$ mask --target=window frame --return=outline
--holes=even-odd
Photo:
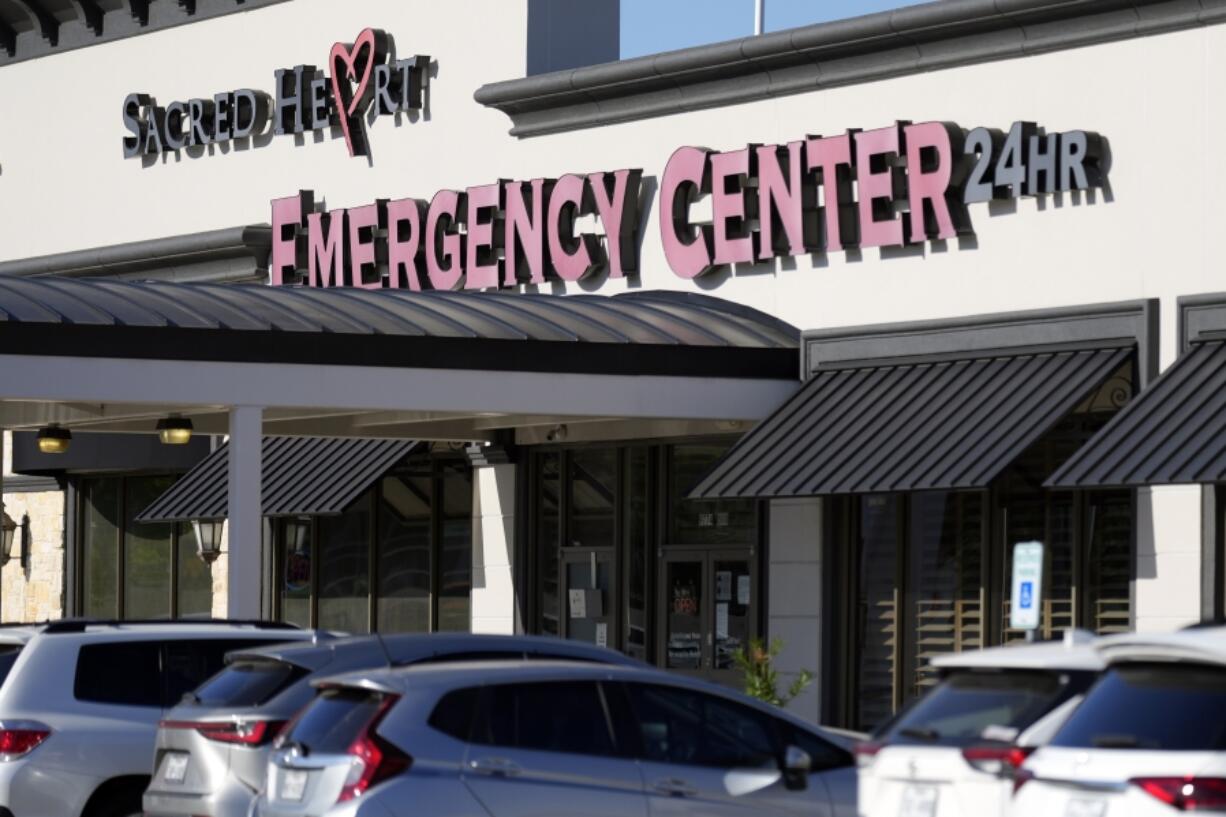
[[[350,510],[362,502],[369,503],[370,522],[367,546],[369,591],[367,595],[366,616],[368,632],[378,632],[378,616],[380,577],[379,550],[381,530],[379,515],[383,479],[403,474],[421,475],[428,469],[431,488],[429,626],[425,632],[438,632],[440,591],[442,583],[441,558],[445,510],[442,501],[447,468],[460,463],[469,474],[470,492],[472,481],[472,468],[468,460],[461,456],[431,456],[427,458],[410,458],[384,473],[345,510]],[[283,578],[285,567],[285,520],[296,517],[267,517],[271,523],[271,567],[268,583],[272,619],[284,622]],[[321,530],[320,515],[305,516],[310,521],[309,548],[311,570],[307,628],[319,627]],[[469,600],[471,613],[472,567],[470,562],[469,575]],[[472,536],[470,515],[470,553]]]
[[[116,522],[118,541],[116,558],[117,582],[114,620],[129,620],[125,614],[127,549],[126,545],[128,510],[128,480],[169,477],[179,480],[184,472],[138,471],[136,472],[91,474],[74,478],[71,482],[73,499],[72,552],[76,566],[71,585],[73,607],[79,614],[86,610],[86,575],[88,568],[86,553],[86,526],[84,517],[90,500],[90,485],[104,480],[115,480],[118,484],[118,514]],[[168,620],[180,619],[180,562],[181,526],[188,523],[171,523],[169,585],[170,600]],[[207,617],[212,615],[211,608]]]

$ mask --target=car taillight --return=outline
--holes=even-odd
[[[871,766],[875,760],[876,756],[885,745],[883,742],[871,741],[863,741],[855,744],[853,748],[853,754],[857,762],[857,766],[863,768]]]
[[[47,739],[51,733],[51,728],[39,722],[24,721],[0,724],[0,762],[10,761],[23,757]]]
[[[375,729],[397,700],[399,696],[388,696],[360,734],[346,750],[353,758],[350,769],[336,803],[355,799],[376,784],[408,769],[412,763],[412,758],[374,733]]]
[[[1129,782],[1160,801],[1180,811],[1211,810],[1226,810],[1226,778],[1186,777],[1155,777],[1133,778]]]
[[[195,730],[207,739],[220,742],[250,746],[258,746],[270,742],[279,732],[284,725],[285,721],[250,720],[240,721],[163,721],[159,723],[159,728]]]
[[[984,773],[1003,776],[1014,775],[1033,751],[1035,747],[997,746],[971,746],[962,750],[963,759],[973,768]]]

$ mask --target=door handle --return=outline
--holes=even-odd
[[[697,790],[691,786],[686,781],[675,778],[666,778],[657,781],[653,787],[656,792],[662,794],[675,797],[687,797],[697,795]]]
[[[513,761],[506,758],[490,757],[471,760],[469,766],[473,772],[489,776],[507,778],[519,775],[522,771],[521,767]]]

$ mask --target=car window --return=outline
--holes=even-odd
[[[447,735],[462,741],[468,741],[472,725],[474,713],[480,700],[481,688],[477,687],[452,691],[443,696],[435,707],[428,721],[430,726]]]
[[[499,685],[486,688],[480,717],[472,730],[471,742],[502,747],[576,754],[608,756],[618,754],[607,709],[597,683],[588,681]]]
[[[0,647],[0,686],[2,686],[18,657],[22,649],[21,645],[5,645]]]
[[[755,710],[718,697],[688,690],[658,685],[630,684],[628,690],[639,727],[644,758],[656,762],[729,768],[748,768],[777,767],[778,752],[769,718]]]
[[[382,694],[350,689],[325,689],[293,721],[286,739],[300,745],[309,752],[319,754],[344,754],[378,713],[386,697]]]
[[[963,746],[996,736],[1014,736],[1066,698],[1066,685],[1059,674],[1049,672],[1009,671],[1005,672],[954,672],[892,722],[878,737],[890,743]]]
[[[74,682],[74,697],[79,700],[97,703],[158,708],[163,706],[163,693],[161,667],[162,642],[127,642],[86,644],[80,647]]]
[[[195,690],[195,702],[212,707],[224,706],[241,707],[259,706],[270,700],[307,674],[307,670],[287,662],[274,660],[239,660],[231,663],[209,679]]]
[[[785,721],[778,721],[779,732],[791,744],[803,750],[809,755],[811,762],[810,770],[815,773],[835,768],[853,765],[855,760],[850,753],[819,736]]]
[[[1092,689],[1051,741],[1052,746],[1086,748],[1141,749],[1180,751],[1226,751],[1226,668],[1182,664],[1119,666],[1109,671]]]
[[[223,668],[225,654],[231,651],[244,648],[248,649],[274,642],[267,639],[189,639],[165,642],[165,654],[163,660],[163,669],[166,706],[172,706],[178,703],[186,693],[195,690],[200,684]]]

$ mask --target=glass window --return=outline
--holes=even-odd
[[[560,634],[559,599],[559,552],[561,523],[560,506],[560,454],[555,452],[540,455],[538,462],[536,517],[537,567],[538,589],[540,608],[540,631],[545,634],[556,635]]]
[[[639,724],[644,758],[654,762],[730,768],[777,768],[777,752],[771,723],[767,716],[733,702],[689,690],[646,684],[629,684],[628,689]]]
[[[171,574],[173,525],[165,523],[152,524],[136,522],[135,515],[151,504],[174,483],[174,477],[125,478],[124,594],[123,599],[124,619],[148,619],[169,618],[171,614]]]
[[[1226,668],[1187,664],[1120,666],[1110,670],[1090,692],[1051,742],[1053,746],[1084,748],[1161,750],[1166,751],[1226,751]]]
[[[730,442],[704,442],[672,446],[670,450],[669,493],[671,508],[671,538],[668,544],[698,544],[703,545],[754,544],[757,534],[756,501],[752,499],[720,500],[696,500],[686,499],[687,494],[715,464],[730,446]]]
[[[164,702],[161,667],[161,642],[118,642],[84,645],[79,649],[74,685],[74,697],[79,700],[107,704],[161,708]]]
[[[899,540],[899,499],[890,495],[869,495],[861,498],[855,505],[858,510],[858,574],[856,632],[858,693],[855,697],[857,712],[856,723],[863,727],[879,724],[889,719],[895,709],[895,685],[898,668],[897,638],[899,630],[897,599],[898,566],[901,548]]]
[[[985,523],[983,493],[943,492],[914,493],[910,500],[909,572],[908,601],[911,617],[907,624],[909,697],[920,695],[937,683],[937,674],[931,665],[932,659],[942,654],[979,649],[985,645],[984,612],[981,597]]]
[[[212,569],[196,556],[195,536],[190,524],[140,523],[135,517],[175,483],[175,476],[141,476],[88,479],[81,483],[81,529],[79,541],[82,569],[80,606],[84,615],[97,618],[162,619],[173,617],[205,617],[212,614]]]
[[[325,629],[333,629],[351,633],[369,632],[371,516],[371,493],[357,500],[346,512],[336,516],[320,517],[317,524],[319,539],[319,581],[318,626]]]
[[[648,449],[644,447],[631,447],[626,453],[625,494],[624,498],[626,565],[627,576],[623,649],[627,654],[644,661],[647,657],[649,618],[648,612],[649,570],[653,565],[650,555],[650,517],[648,511],[648,476],[650,461]]]
[[[426,632],[430,630],[431,555],[433,536],[433,489],[429,470],[422,473],[389,476],[382,481],[379,502],[378,568],[378,629],[383,632]]]
[[[466,463],[450,462],[442,465],[442,490],[441,539],[439,547],[439,578],[438,631],[467,631],[470,627],[471,614],[472,560],[472,473]]]
[[[569,547],[584,548],[612,547],[614,542],[617,477],[617,449],[579,449],[570,453],[570,477],[567,485],[570,495],[568,537],[564,544]]]
[[[83,585],[83,613],[89,617],[108,619],[118,618],[120,515],[120,492],[122,481],[118,479],[100,479],[85,482],[82,492],[84,523],[82,527]]]
[[[778,720],[777,727],[780,735],[788,736],[788,741],[808,754],[811,762],[810,771],[816,773],[853,765],[855,760],[850,753],[836,746],[823,738],[796,726],[787,721]]]
[[[1126,491],[1094,492],[1087,495],[1087,545],[1085,593],[1088,607],[1086,625],[1099,634],[1127,632],[1131,629],[1131,582],[1133,573],[1132,508],[1131,493]]]
[[[991,673],[960,672],[953,674],[891,724],[882,737],[893,743],[903,743],[965,746],[985,739],[984,731],[990,727],[1002,729],[1015,736],[1060,702],[1064,687],[1058,674],[1042,672],[1013,672]]]
[[[519,749],[577,754],[610,756],[616,754],[611,725],[603,699],[596,683],[583,681],[504,685],[487,688],[483,723],[478,723],[473,731],[472,742]]]
[[[207,639],[167,641],[164,645],[162,676],[165,688],[165,700],[168,706],[177,704],[185,694],[194,690],[204,681],[219,672],[225,666],[224,657],[230,651],[244,648],[251,649],[276,641],[268,638],[246,639]]]
[[[177,528],[178,569],[176,579],[178,589],[177,604],[177,615],[181,618],[208,618],[212,616],[213,587],[211,567],[199,557],[194,527],[187,523],[180,523]]]
[[[311,518],[301,517],[279,520],[281,554],[280,567],[280,620],[303,627],[310,627],[312,622],[311,601],[313,589],[313,527]]]
[[[459,689],[448,693],[437,704],[428,721],[430,726],[447,735],[461,741],[468,741],[474,715],[483,688]]]
[[[385,698],[384,694],[363,692],[350,689],[325,689],[298,716],[288,736],[289,740],[300,745],[312,754],[345,754],[356,739],[361,735],[383,706]]]
[[[213,707],[248,707],[262,705],[307,674],[306,670],[291,663],[273,660],[240,660],[231,663],[195,690],[195,696],[201,705]]]

